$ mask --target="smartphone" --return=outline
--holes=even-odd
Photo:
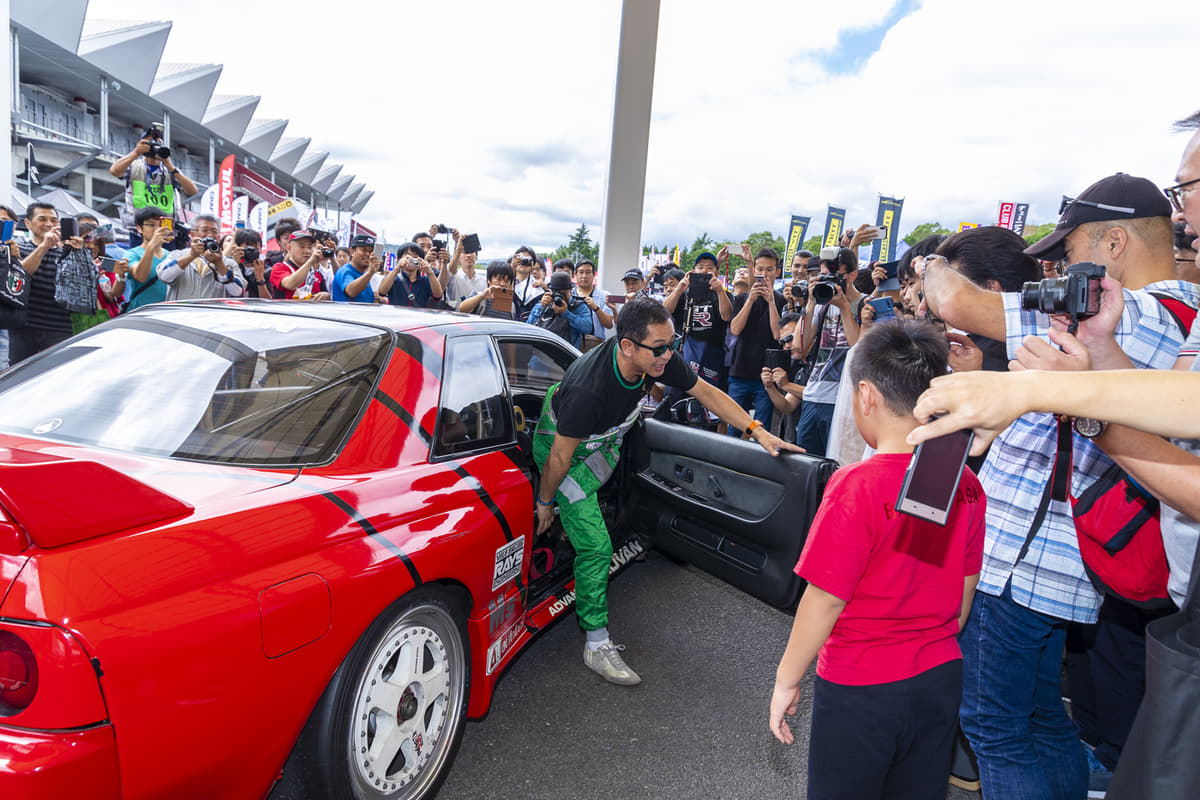
[[[373,257],[378,258],[382,258],[384,254],[385,250],[384,249],[385,245],[378,241],[374,244],[372,253]]]
[[[971,430],[961,430],[923,442],[914,451],[896,503],[897,511],[944,526],[955,497],[974,435]]]
[[[871,240],[880,240],[885,238],[886,234],[886,228],[882,227],[875,227],[871,235]]]
[[[0,226],[0,242],[9,242],[13,237],[15,229],[15,222],[11,220],[5,220]]]
[[[172,219],[166,218],[162,218],[160,221],[160,227],[166,229],[170,230],[174,227]]]
[[[477,234],[466,234],[462,239],[463,251],[466,253],[478,253],[481,249],[479,238]]]
[[[237,221],[235,224],[235,229],[242,230],[246,228],[246,221]]]
[[[508,287],[497,286],[493,288],[493,296],[491,302],[491,308],[498,311],[505,312],[511,312],[513,301],[512,289]]]
[[[742,256],[742,245],[740,244],[730,243],[726,245],[726,251],[728,255],[733,255]]]
[[[755,284],[765,284],[765,276],[758,275],[760,276],[755,276]]]
[[[891,297],[882,297],[869,300],[869,304],[875,309],[875,321],[878,322],[888,319],[895,319],[894,302]]]
[[[608,303],[616,305],[624,304],[627,298],[623,295],[619,294],[610,294],[607,301]]]
[[[76,219],[69,217],[60,218],[60,230],[61,240],[65,240],[78,235],[78,229]]]
[[[116,260],[109,257],[104,257],[100,259],[100,270],[110,272],[114,271]]]

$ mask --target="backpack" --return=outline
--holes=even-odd
[[[571,342],[571,334],[570,321],[567,317],[566,313],[553,314],[547,311],[542,313],[537,322],[537,327],[550,331],[569,343]]]
[[[1167,590],[1169,571],[1161,533],[1159,501],[1143,489],[1116,464],[1112,464],[1097,480],[1077,497],[1070,497],[1080,556],[1090,581],[1101,595],[1114,596],[1144,610],[1156,610],[1174,607]],[[1024,556],[1043,518],[1050,499],[1068,499],[1072,456],[1071,421],[1060,417],[1058,423],[1058,440],[1055,468],[1020,556]],[[1152,292],[1187,337],[1198,312],[1178,299]]]
[[[97,305],[97,291],[99,272],[94,262],[83,251],[68,247],[64,248],[56,269],[54,298],[55,302],[74,313],[91,314],[95,312]]]

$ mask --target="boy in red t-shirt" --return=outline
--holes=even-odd
[[[956,638],[968,614],[981,565],[985,522],[985,498],[976,476],[966,469],[944,528],[893,509],[913,450],[905,438],[918,423],[911,410],[932,379],[947,371],[948,345],[944,334],[924,321],[877,323],[858,341],[851,369],[854,419],[861,434],[877,455],[839,470],[829,482],[795,572],[808,581],[785,653],[778,668],[770,710],[770,730],[784,744],[794,740],[785,716],[796,713],[803,676],[817,656],[808,764],[808,798],[829,798],[945,798],[963,679],[961,654]]]

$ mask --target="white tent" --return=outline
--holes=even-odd
[[[120,227],[119,221],[96,212],[62,188],[55,188],[34,199],[53,204],[60,213],[60,216],[77,216],[81,214],[90,214],[96,217],[101,226],[108,224]]]
[[[26,209],[32,200],[28,194],[13,186],[12,193],[12,201],[11,206],[18,215],[24,215]]]

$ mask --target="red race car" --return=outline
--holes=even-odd
[[[313,797],[420,798],[432,796],[449,768],[467,718],[486,714],[498,675],[519,649],[573,605],[572,551],[557,525],[535,541],[531,433],[546,393],[578,354],[564,342],[534,326],[462,315],[343,304],[208,301],[151,306],[123,316],[0,373],[0,798],[264,798],[286,770],[299,770]],[[780,607],[796,601],[801,585],[791,572],[833,462],[801,456],[772,459],[754,445],[650,419],[636,429],[601,503],[614,540],[613,573],[641,552],[644,537]]]

